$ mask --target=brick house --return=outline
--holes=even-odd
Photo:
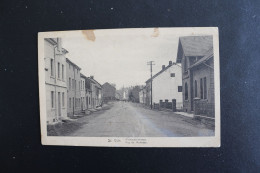
[[[214,118],[214,67],[213,44],[213,36],[189,36],[187,37],[180,37],[179,40],[178,50],[177,57],[177,63],[182,63],[182,74],[183,96],[183,108],[185,112],[193,113],[196,115],[204,115],[211,118]]]
[[[45,72],[45,77],[46,99],[47,120],[47,124],[52,124],[58,122],[63,118],[67,118],[67,109],[66,96],[67,98],[66,78],[65,73],[66,75],[66,60],[65,56],[68,52],[66,49],[62,48],[61,42],[61,38],[45,38],[44,41],[44,50]]]

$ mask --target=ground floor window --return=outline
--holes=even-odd
[[[200,82],[200,98],[203,99],[203,81],[201,77]]]
[[[64,108],[65,104],[65,100],[64,91],[62,94],[62,105]]]
[[[195,97],[197,97],[197,80],[195,80],[194,85],[195,86],[194,88],[195,92],[194,90]]]
[[[51,103],[53,109],[54,107],[54,91],[51,91]]]
[[[207,81],[205,76],[204,79],[204,99],[207,99]]]

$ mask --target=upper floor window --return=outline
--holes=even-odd
[[[53,67],[53,59],[50,59],[51,72],[51,76],[54,76],[53,71],[54,70]]]
[[[187,57],[184,57],[184,71],[187,71]]]
[[[71,88],[71,78],[69,78],[69,91]]]
[[[188,85],[189,84],[185,83],[185,100],[188,100]]]
[[[62,63],[62,78],[64,81],[64,65]]]
[[[171,73],[171,77],[175,77],[175,73]]]
[[[58,78],[60,78],[60,63],[58,63]]]
[[[182,86],[178,86],[178,92],[182,92]]]

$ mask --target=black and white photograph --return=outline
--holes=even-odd
[[[206,27],[204,28],[150,28],[116,29],[44,32],[38,33],[39,69],[39,79],[41,122],[42,144],[48,145],[110,146],[137,147],[220,147],[220,108],[218,28]]]

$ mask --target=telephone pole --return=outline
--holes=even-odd
[[[152,102],[153,104],[152,97],[152,65],[156,65],[153,63],[155,61],[150,61],[146,63],[148,64],[146,65],[150,65],[151,79],[150,78],[151,86],[151,101],[150,99],[151,103],[151,110],[153,106]]]

